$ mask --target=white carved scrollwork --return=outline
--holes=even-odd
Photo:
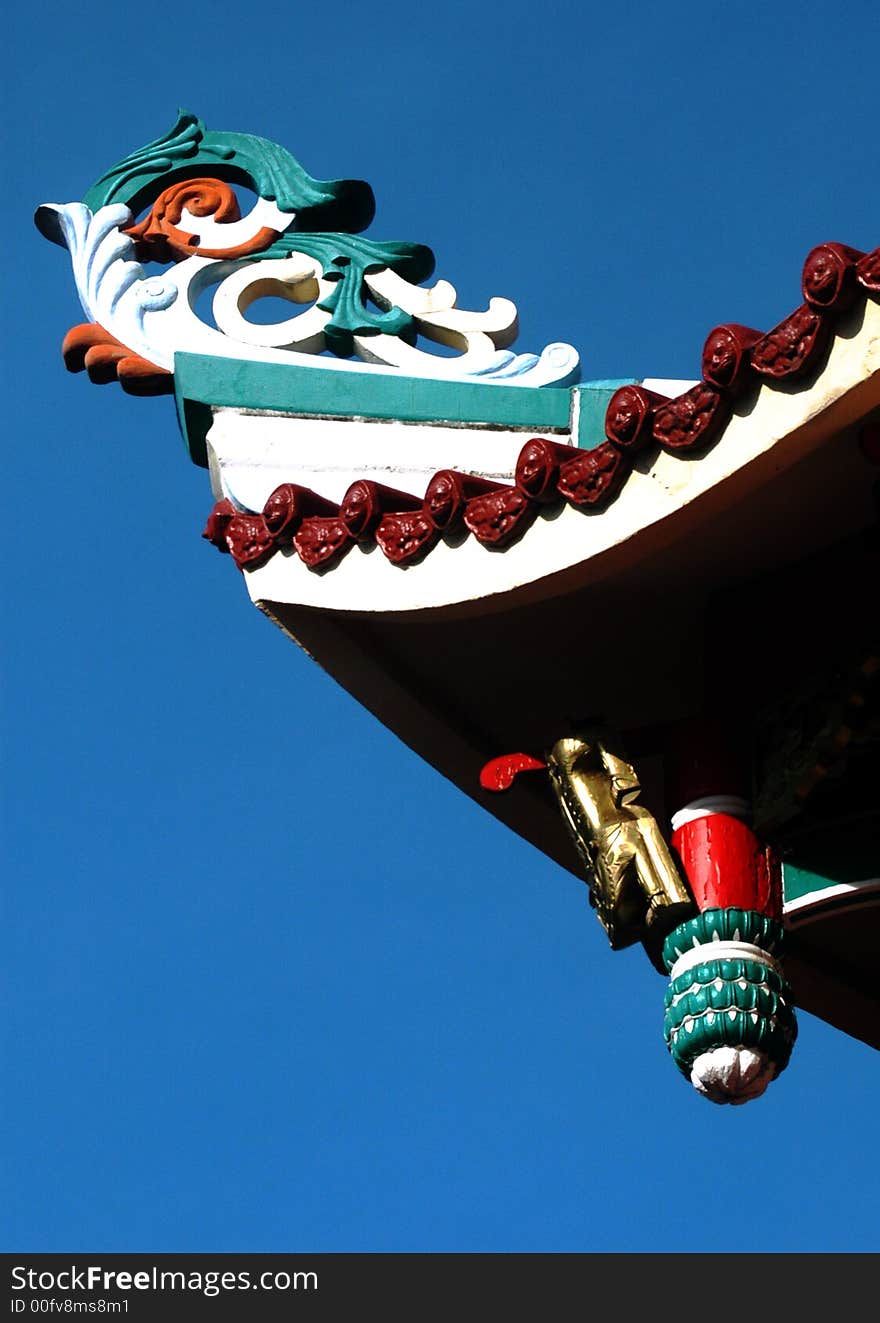
[[[332,315],[316,306],[332,292],[332,282],[324,279],[320,261],[305,254],[294,252],[284,258],[259,261],[237,270],[220,284],[213,299],[213,315],[220,330],[232,338],[254,346],[295,349],[305,353],[319,353],[325,348],[324,328]],[[296,304],[314,304],[309,310],[279,323],[259,325],[246,319],[243,314],[258,299],[270,296],[278,297]]]
[[[261,198],[245,218],[221,224],[183,209],[181,225],[198,232],[201,245],[216,244],[220,256],[193,255],[156,275],[146,269],[130,236],[123,232],[134,220],[128,208],[118,203],[102,207],[93,215],[85,203],[47,204],[40,209],[42,229],[68,246],[81,301],[87,316],[151,363],[173,371],[175,352],[185,352],[279,363],[317,364],[314,356],[329,348],[324,332],[332,316],[318,305],[329,301],[339,274],[323,270],[321,260],[296,250],[283,258],[260,258],[257,253],[224,258],[222,248],[232,249],[268,229],[289,228],[293,218]],[[430,288],[414,285],[386,267],[363,274],[364,292],[383,310],[398,308],[414,320],[409,337],[385,333],[351,335],[357,359],[323,356],[320,367],[391,372],[436,379],[471,379],[517,385],[562,384],[577,378],[578,355],[570,345],[548,345],[541,354],[515,354],[507,349],[517,335],[517,310],[508,298],[492,298],[483,312],[458,309],[455,287],[443,279]],[[260,325],[244,316],[250,306],[265,296],[280,297],[305,310],[273,325]],[[216,329],[197,316],[196,305],[205,289],[218,285],[212,302]],[[410,341],[413,328],[420,338],[460,351],[454,356],[432,353]]]

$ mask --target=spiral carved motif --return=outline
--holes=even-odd
[[[193,217],[210,217],[218,224],[232,224],[241,219],[238,201],[232,188],[222,181],[212,178],[195,178],[177,182],[164,190],[156,200],[147,216],[139,223],[123,231],[136,242],[139,260],[176,261],[196,255],[208,258],[233,258],[246,256],[262,251],[278,238],[278,231],[264,226],[252,237],[229,247],[201,247],[199,235],[179,228],[185,210]]]

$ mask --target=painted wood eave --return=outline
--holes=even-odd
[[[516,601],[564,592],[587,582],[602,582],[681,537],[696,538],[719,514],[748,503],[768,483],[801,465],[828,443],[880,407],[880,306],[868,300],[843,317],[823,368],[801,383],[764,384],[740,402],[721,438],[702,458],[659,452],[638,463],[617,500],[602,513],[588,514],[569,506],[542,513],[523,538],[503,551],[494,551],[469,538],[455,545],[442,541],[425,560],[404,570],[386,561],[375,546],[356,547],[342,562],[323,574],[309,570],[291,550],[274,554],[265,565],[245,572],[251,600],[284,602],[335,612],[398,613],[505,609]],[[870,516],[870,470],[851,437],[834,452],[833,469],[851,469],[852,486],[864,488],[850,515],[857,524]],[[523,420],[543,392],[508,391]],[[463,387],[425,381],[424,409],[439,390],[457,393]],[[563,401],[551,398],[541,402],[547,420],[563,418]],[[464,399],[475,402],[504,388],[467,386]],[[461,413],[476,412],[476,404],[463,404]]]
[[[880,927],[880,878],[875,877],[856,881],[836,882],[786,866],[784,920],[787,933],[786,970],[796,991],[799,1006],[876,1049],[880,1049],[880,991],[876,976],[876,957]]]
[[[339,366],[286,365],[179,352],[174,359],[176,397],[179,421],[192,457],[199,463],[205,464],[205,435],[210,423],[210,408],[228,408],[309,418],[359,419],[394,419],[399,421],[530,428],[540,432],[563,432],[571,428],[572,392],[570,388],[507,386],[501,384],[408,377],[379,366],[360,371],[341,371]]]

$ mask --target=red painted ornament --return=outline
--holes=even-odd
[[[462,519],[467,502],[477,496],[483,495],[502,489],[502,484],[451,469],[443,469],[434,474],[427,486],[423,506],[424,510],[438,531],[452,530]]]
[[[652,430],[654,414],[659,407],[669,402],[670,398],[637,385],[627,385],[617,389],[609,400],[605,418],[605,434],[608,441],[621,450],[630,451],[641,450],[653,442]]]
[[[226,532],[231,519],[239,512],[230,500],[224,499],[215,504],[207,520],[202,536],[224,554],[229,554],[230,549],[226,539]]]
[[[440,533],[428,514],[422,509],[414,511],[394,512],[383,515],[375,533],[376,542],[387,559],[397,565],[410,564],[433,549],[440,537]]]
[[[339,516],[351,537],[364,542],[372,537],[385,513],[419,510],[422,505],[422,499],[412,494],[387,487],[371,480],[361,479],[352,483],[346,492],[339,507]]]
[[[313,516],[304,519],[293,539],[293,545],[299,557],[308,568],[313,569],[323,568],[334,562],[352,547],[356,542],[339,516]]]
[[[262,515],[237,513],[230,519],[226,528],[225,537],[230,553],[240,569],[262,563],[274,551],[274,541]]]
[[[499,486],[495,491],[469,500],[465,506],[464,521],[467,527],[482,544],[499,548],[506,545],[530,526],[537,512],[537,507],[515,486]]]
[[[758,912],[780,920],[782,912],[781,864],[773,851],[762,843],[745,823],[725,813],[710,813],[685,823],[672,834],[671,843],[680,858],[688,884],[700,911],[715,908],[737,908]]]
[[[485,764],[480,773],[480,784],[484,789],[495,792],[508,790],[518,774],[525,771],[546,769],[546,763],[527,754],[521,753],[513,753],[496,757]]]
[[[140,396],[152,396],[174,393],[174,374],[135,353],[96,322],[76,325],[69,330],[62,343],[62,354],[67,370],[73,373],[85,371],[93,383],[102,385],[117,380],[127,393]]]
[[[752,350],[752,366],[760,375],[774,379],[793,377],[813,366],[821,357],[830,340],[831,330],[830,324],[816,309],[804,303],[762,338]]]
[[[232,223],[240,219],[238,200],[231,186],[220,179],[204,177],[181,180],[167,187],[155,201],[146,217],[139,223],[121,231],[134,240],[138,261],[176,262],[197,254],[203,257],[232,259],[249,256],[270,246],[279,236],[279,231],[263,226],[256,235],[237,245],[219,248],[202,247],[199,235],[178,229],[185,209],[192,217],[212,217],[218,224]]]
[[[339,512],[336,504],[320,496],[308,488],[292,483],[284,483],[277,487],[268,497],[262,512],[268,528],[279,545],[289,544],[305,517],[316,515],[334,515]]]
[[[752,347],[763,337],[761,332],[736,324],[725,324],[712,329],[705,343],[702,358],[702,374],[705,381],[720,390],[737,394],[749,384]]]
[[[712,385],[701,383],[660,407],[655,414],[653,428],[654,440],[665,449],[674,453],[694,451],[707,447],[717,438],[726,426],[731,416],[731,408],[728,398]]]
[[[856,273],[858,281],[869,293],[874,294],[880,292],[880,248],[876,248],[863,256],[857,264]]]
[[[618,493],[631,469],[629,460],[612,444],[605,442],[592,449],[578,452],[560,467],[557,485],[559,492],[573,505],[580,508],[598,509],[609,503]]]
[[[528,499],[544,502],[558,500],[557,480],[561,465],[572,458],[576,451],[571,445],[565,445],[543,438],[532,438],[521,449],[515,469],[515,483]]]
[[[802,278],[802,290],[805,301],[815,308],[842,311],[850,308],[860,293],[856,276],[857,263],[865,256],[860,251],[838,243],[825,243],[814,247],[805,260]]]

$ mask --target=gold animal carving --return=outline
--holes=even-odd
[[[585,738],[564,738],[555,743],[546,761],[562,812],[590,878],[591,898],[614,950],[639,941],[654,940],[694,912],[694,903],[678,872],[655,818],[637,799],[642,789],[635,768],[608,745],[606,733]]]

